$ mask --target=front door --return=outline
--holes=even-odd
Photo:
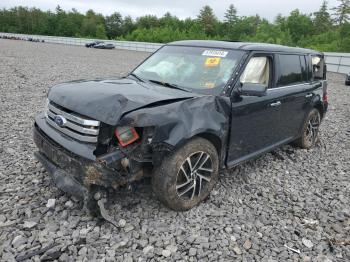
[[[232,114],[230,138],[230,143],[227,158],[227,165],[231,166],[250,158],[255,155],[261,153],[278,144],[284,139],[280,123],[281,119],[281,97],[279,92],[269,92],[274,86],[275,82],[273,78],[274,74],[275,63],[273,55],[260,54],[256,54],[249,61],[242,75],[238,84],[246,82],[264,84],[268,86],[267,95],[262,97],[248,96],[240,96],[232,99]]]

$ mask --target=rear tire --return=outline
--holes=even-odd
[[[207,198],[216,183],[218,179],[219,167],[219,160],[217,151],[213,144],[207,140],[202,138],[196,138],[191,140],[172,154],[164,158],[160,166],[154,170],[152,181],[153,191],[162,203],[169,208],[178,211],[185,211],[194,207]]]
[[[315,108],[310,111],[304,123],[302,131],[302,135],[299,139],[295,141],[297,145],[298,146],[303,149],[310,149],[315,146],[318,140],[318,135],[319,129],[321,122],[321,116],[319,111]]]

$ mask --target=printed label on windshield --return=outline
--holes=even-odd
[[[223,57],[226,57],[228,53],[227,51],[217,50],[205,50],[202,55],[205,56]]]
[[[210,57],[206,59],[205,63],[205,67],[215,67],[219,66],[221,59],[220,57]]]

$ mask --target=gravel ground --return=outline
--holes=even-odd
[[[32,128],[34,117],[43,107],[48,87],[59,82],[83,78],[123,75],[148,54],[139,52],[86,49],[82,47],[0,40],[0,182],[0,260],[5,261],[23,260],[38,252],[31,259],[35,261],[57,259],[61,261],[161,261],[165,260],[206,261],[230,261],[234,260],[255,261],[350,261],[350,88],[344,86],[343,75],[329,74],[329,90],[330,108],[321,130],[321,141],[315,149],[308,151],[286,146],[276,151],[221,175],[220,181],[209,199],[197,208],[185,213],[179,213],[168,210],[155,199],[148,183],[140,183],[136,192],[123,192],[118,195],[112,210],[119,229],[90,217],[81,209],[81,205],[52,186],[47,174],[33,156],[35,149],[32,139]]]

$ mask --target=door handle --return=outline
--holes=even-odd
[[[282,102],[278,101],[274,103],[271,103],[270,106],[272,107],[277,107],[281,105],[281,103]]]
[[[311,94],[308,94],[304,97],[308,98],[311,98],[313,96],[312,92]]]

